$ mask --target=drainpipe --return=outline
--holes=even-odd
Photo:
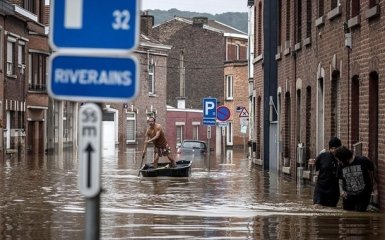
[[[254,6],[254,1],[248,1],[248,6],[249,10],[248,15],[248,90],[249,100],[248,107],[250,115],[249,116],[249,143],[248,154],[250,159],[254,158],[253,157],[253,145],[255,141],[255,133],[254,129],[255,121],[255,111],[253,101],[255,99],[254,82],[253,76],[254,72],[253,66],[254,52],[254,21],[255,17]]]
[[[348,112],[347,133],[347,138],[348,136],[347,142],[348,147],[354,147],[350,144],[352,144],[350,137],[350,125],[351,121],[350,110],[351,107],[350,102],[350,84],[351,86],[350,71],[351,52],[352,44],[352,33],[351,33],[349,28],[348,27],[348,20],[349,20],[351,16],[350,14],[351,10],[350,5],[350,1],[346,1],[346,9],[347,9],[345,18],[345,22],[343,26],[345,41],[345,46],[347,49],[347,81],[348,87],[347,85],[348,93],[347,95],[348,99],[348,106],[347,110]]]

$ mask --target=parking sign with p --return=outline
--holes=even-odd
[[[204,106],[204,118],[216,118],[216,105],[217,101],[216,98],[206,98],[203,100]]]
[[[216,113],[217,105],[217,99],[215,98],[204,98],[203,101],[203,124],[208,125],[215,125],[216,121],[216,117],[217,111]]]

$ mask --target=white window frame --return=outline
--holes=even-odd
[[[236,60],[239,60],[240,58],[240,45],[238,44],[236,44]]]
[[[15,75],[15,69],[14,65],[15,57],[16,51],[15,53],[16,47],[16,38],[15,38],[8,36],[7,41],[7,57],[6,72],[8,76],[12,76]]]
[[[226,100],[233,100],[233,85],[234,83],[233,79],[233,75],[226,75]]]
[[[17,62],[18,60],[18,65],[21,74],[24,74],[25,69],[26,65],[25,49],[26,43],[23,41],[19,41],[18,48],[18,57]]]
[[[137,130],[136,128],[137,116],[135,112],[127,112],[126,123],[126,143],[135,143],[136,141],[136,134],[135,134]],[[133,135],[131,139],[130,136],[129,138],[127,130],[128,131],[129,122],[132,122],[133,124],[134,129],[133,130]]]
[[[148,64],[148,92],[150,95],[154,95],[155,93],[155,65],[153,59],[150,60]]]
[[[1,57],[0,58],[0,69],[2,72],[3,68],[4,54],[3,55],[4,49],[4,40],[3,29],[1,25],[0,27],[0,56],[3,56]]]
[[[199,136],[200,122],[192,122],[192,129],[193,133],[192,131],[193,140],[199,140]]]
[[[229,146],[233,146],[233,126],[232,122],[228,122],[228,126],[226,128],[226,145]]]
[[[176,145],[178,146],[183,142],[184,138],[184,129],[185,123],[183,122],[177,122],[175,123],[176,129]]]

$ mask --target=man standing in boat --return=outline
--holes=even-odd
[[[149,126],[147,129],[145,136],[144,146],[143,153],[142,157],[144,158],[147,150],[147,146],[151,141],[154,145],[154,153],[153,168],[157,168],[159,158],[163,156],[167,156],[171,163],[172,167],[175,167],[176,165],[174,158],[173,158],[171,153],[171,149],[168,145],[163,129],[161,125],[155,122],[155,118],[153,117],[149,117],[147,121],[147,122]]]

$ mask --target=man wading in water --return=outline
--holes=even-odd
[[[149,126],[146,132],[145,137],[143,153],[142,157],[144,158],[146,153],[148,143],[152,142],[154,145],[154,155],[153,164],[154,168],[157,168],[159,158],[163,156],[167,156],[167,157],[170,161],[173,167],[177,166],[176,165],[175,161],[172,156],[170,147],[169,147],[163,130],[161,125],[157,123],[155,123],[155,118],[153,117],[149,117],[151,118],[148,118],[147,122]]]

